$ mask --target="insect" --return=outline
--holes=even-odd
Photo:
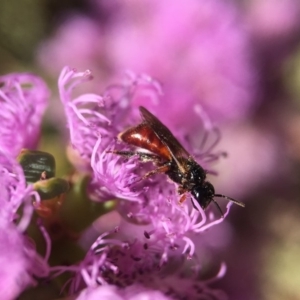
[[[193,158],[174,136],[166,126],[144,107],[139,107],[142,119],[141,123],[122,132],[117,136],[120,140],[130,145],[148,150],[151,153],[139,151],[123,151],[113,150],[108,152],[127,157],[138,155],[142,162],[152,161],[156,168],[148,172],[140,178],[137,182],[145,179],[155,174],[164,173],[173,181],[178,184],[178,192],[181,196],[179,202],[184,202],[186,198],[186,193],[191,193],[192,197],[198,202],[202,209],[206,209],[211,202],[215,204],[223,217],[223,213],[220,207],[214,198],[221,197],[231,201],[240,206],[245,207],[244,203],[238,201],[234,199],[221,194],[215,194],[214,186],[210,182],[206,180],[206,172]],[[192,199],[193,206],[197,209],[193,201]]]

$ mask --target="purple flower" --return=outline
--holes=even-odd
[[[92,299],[96,297],[122,299],[173,299],[186,297],[190,299],[226,299],[224,293],[210,286],[225,274],[225,266],[221,265],[219,273],[210,280],[200,279],[200,270],[202,266],[198,246],[204,233],[225,220],[220,215],[216,215],[210,206],[206,214],[188,192],[186,202],[179,204],[181,198],[177,190],[178,186],[163,174],[141,181],[141,176],[155,167],[152,162],[144,163],[135,155],[126,159],[112,152],[115,150],[130,150],[129,146],[117,140],[116,136],[121,131],[140,122],[138,107],[139,102],[160,103],[162,96],[161,86],[149,76],[127,72],[103,91],[102,96],[95,94],[86,94],[76,95],[74,89],[91,78],[91,71],[78,72],[66,66],[58,79],[59,90],[70,134],[71,157],[75,154],[77,159],[74,163],[78,172],[88,173],[89,182],[85,185],[75,175],[70,181],[70,194],[64,189],[53,190],[53,197],[41,199],[33,187],[45,185],[37,183],[27,185],[22,168],[4,146],[0,146],[1,201],[0,206],[0,245],[0,259],[2,266],[0,287],[5,291],[4,299],[14,299],[25,289],[36,284],[38,278],[53,279],[65,272],[71,273],[72,277],[58,288],[68,289],[71,295],[79,294],[78,299]],[[210,164],[218,159],[223,153],[214,151],[220,137],[202,108],[198,105],[194,107],[196,115],[206,130],[201,138],[198,136],[200,129],[192,134],[170,123],[170,129],[183,145],[203,167],[213,173]],[[116,198],[117,205],[112,207],[117,210],[122,219],[117,229],[97,235],[92,245],[83,242],[85,237],[83,233],[78,243],[73,240],[79,236],[68,226],[69,216],[74,215],[72,201],[87,213],[97,205],[98,215],[93,211],[90,223],[89,217],[85,215],[86,233],[90,234],[93,220],[107,211],[100,204]],[[46,218],[41,214],[32,218],[34,208],[41,202],[57,207],[57,211]],[[38,238],[33,234],[29,236],[26,229],[37,225],[46,243],[46,254],[36,252],[41,246]],[[65,246],[77,248],[80,255],[76,251],[68,258],[65,266],[65,257],[61,258],[60,242],[56,243],[63,235]],[[57,205],[61,194],[69,203],[65,206]],[[58,265],[48,266],[49,256],[51,261],[59,261]],[[232,203],[228,203],[224,216],[227,217]],[[212,140],[208,137],[208,130],[216,135]],[[58,227],[62,235],[54,235]],[[134,230],[128,230],[128,223]],[[40,180],[48,180],[41,175]],[[199,150],[195,151],[195,144]],[[21,132],[21,136],[27,133]]]
[[[39,50],[38,57],[39,61],[42,66],[46,67],[49,72],[55,76],[58,76],[62,68],[66,65],[76,66],[79,69],[92,68],[99,59],[99,56],[105,55],[105,50],[101,41],[101,32],[99,29],[91,19],[83,16],[71,15],[68,19],[68,21],[58,28],[53,39],[47,40],[42,43]],[[96,74],[97,78],[101,78],[101,74],[103,74],[103,69],[93,68],[93,74]],[[68,51],[68,45],[74,46],[73,51]]]
[[[40,132],[40,127],[43,114],[48,102],[49,92],[45,84],[40,78],[30,74],[15,73],[3,76],[0,77],[0,111],[1,125],[0,132],[1,138],[0,147],[8,152],[12,157],[16,157],[22,148],[30,148],[32,149],[36,147]]]
[[[161,111],[161,116],[167,112],[172,116],[180,115],[193,117],[191,107],[197,103],[201,103],[216,120],[238,118],[248,113],[253,101],[255,78],[249,57],[249,43],[248,36],[238,18],[236,8],[228,2],[213,0],[203,2],[191,0],[185,2],[157,1],[148,1],[141,7],[137,1],[133,2],[126,1],[119,4],[121,8],[108,31],[108,37],[112,60],[119,68],[131,68],[136,72],[147,72],[164,83],[166,94],[170,95],[165,101],[165,110]],[[184,124],[191,121],[186,119]],[[183,124],[178,120],[178,125]]]
[[[158,114],[158,118],[168,113],[170,119],[179,126],[185,125],[191,128],[199,125],[197,117],[194,112],[194,106],[199,103],[207,109],[212,117],[219,122],[223,120],[242,118],[250,113],[255,103],[256,87],[256,77],[251,58],[251,45],[249,37],[239,16],[237,8],[229,1],[214,0],[204,1],[191,0],[183,2],[163,1],[147,1],[142,5],[137,1],[122,1],[116,0],[108,5],[100,1],[91,1],[91,7],[93,11],[93,17],[73,15],[59,27],[56,35],[51,40],[45,41],[41,48],[39,56],[41,64],[48,70],[57,72],[66,64],[91,68],[100,80],[96,87],[101,90],[120,69],[129,69],[139,73],[147,73],[156,78],[163,83],[166,96]],[[94,18],[99,5],[99,19]],[[104,13],[107,17],[105,22],[101,19]],[[68,49],[72,46],[72,55]]]
[[[69,68],[64,68],[59,80],[60,92],[70,130],[70,142],[90,169],[91,180],[88,186],[88,192],[94,201],[101,202],[112,199],[119,199],[117,209],[124,219],[135,225],[135,234],[128,232],[121,222],[118,237],[108,238],[108,233],[101,234],[88,251],[85,257],[78,265],[52,267],[53,277],[67,271],[75,273],[73,279],[69,281],[71,294],[88,286],[84,294],[101,293],[102,289],[94,289],[99,285],[115,285],[123,290],[120,294],[124,295],[126,289],[138,283],[145,289],[162,291],[165,295],[184,295],[181,291],[176,289],[176,281],[181,280],[186,286],[185,293],[190,293],[189,299],[198,299],[199,295],[206,297],[213,295],[218,299],[223,299],[222,294],[208,287],[206,282],[200,282],[189,276],[182,278],[179,271],[157,281],[153,279],[161,276],[161,270],[180,258],[183,271],[185,261],[193,259],[196,253],[196,241],[201,234],[224,220],[220,215],[216,217],[211,211],[208,218],[196,201],[194,204],[198,210],[192,207],[190,194],[184,204],[180,205],[175,183],[168,181],[166,175],[157,176],[137,184],[143,173],[154,168],[152,164],[141,164],[137,156],[126,159],[108,151],[116,150],[129,150],[128,146],[116,141],[117,134],[125,128],[141,122],[136,105],[140,98],[148,99],[148,103],[160,101],[162,92],[159,84],[148,76],[128,73],[119,81],[108,86],[101,96],[85,94],[73,99],[71,92],[75,86],[90,77],[90,72],[76,72]],[[192,155],[201,162],[201,165],[208,169],[211,162],[217,160],[222,153],[213,152],[219,136],[205,148],[207,137],[205,133],[202,142],[183,131],[178,131],[174,129],[173,133],[181,139],[184,147],[190,150]],[[196,111],[206,128],[214,129],[204,112],[198,107]],[[200,151],[194,152],[194,142],[200,144]],[[231,204],[228,204],[225,216],[227,216]],[[113,289],[108,292],[119,292]]]
[[[90,189],[93,199],[102,200],[109,200],[115,198],[115,197],[132,201],[139,201],[143,188],[139,191],[134,191],[130,186],[131,183],[138,179],[135,173],[137,160],[135,158],[126,164],[123,163],[123,159],[118,156],[100,150],[101,140],[100,137],[95,146],[91,160],[91,165],[93,169],[93,178],[90,184]],[[112,149],[116,149],[116,143],[112,143],[111,146],[106,150]]]
[[[0,282],[1,298],[5,300],[14,299],[26,288],[37,283],[35,278],[47,276],[49,271],[47,261],[49,256],[50,246],[48,242],[46,258],[42,258],[36,251],[30,239],[24,233],[30,221],[33,212],[32,197],[36,202],[40,202],[38,194],[34,191],[32,186],[27,187],[22,169],[15,161],[5,153],[0,151],[0,178],[1,184],[0,221],[0,261],[1,265],[0,278]],[[19,216],[17,212],[23,205],[22,216]],[[48,241],[47,233],[42,229],[44,236]]]
[[[84,260],[78,266],[62,267],[55,267],[51,269],[55,272],[54,277],[65,271],[74,272],[75,276],[70,282],[70,288],[72,293],[81,288],[83,283],[87,286],[78,299],[92,299],[97,295],[105,297],[109,295],[115,295],[121,299],[140,299],[138,295],[146,297],[154,296],[158,299],[169,299],[167,296],[174,298],[188,297],[188,299],[209,299],[214,296],[217,299],[227,299],[223,292],[209,287],[209,285],[225,274],[225,268],[223,265],[215,278],[208,280],[199,280],[197,270],[190,269],[185,265],[185,261],[179,256],[173,255],[170,260],[162,265],[160,263],[161,248],[158,244],[154,246],[147,246],[137,240],[130,243],[107,237],[108,233],[104,233],[93,244],[89,250]]]
[[[46,260],[41,257],[36,251],[29,239],[27,239],[17,227],[11,223],[5,222],[2,218],[0,221],[0,261],[1,265],[0,276],[0,281],[1,299],[5,300],[14,299],[25,289],[30,286],[38,284],[35,278],[42,277],[47,277],[49,270]]]
[[[103,123],[109,123],[108,119],[97,110],[103,105],[102,97],[94,94],[85,94],[84,96],[80,96],[73,99],[72,96],[73,89],[80,83],[89,80],[91,76],[90,71],[81,72],[77,72],[73,69],[66,67],[62,71],[58,81],[60,96],[62,102],[64,106],[65,112],[70,133],[70,143],[78,152],[82,159],[87,159],[91,157],[92,149],[102,131]],[[92,108],[86,108],[86,105],[90,105]]]
[[[117,287],[110,285],[102,286],[95,288],[88,288],[82,291],[77,299],[78,300],[88,300],[99,299],[108,300],[112,299],[117,300],[169,300],[173,299],[166,296],[159,291],[154,290],[150,290],[142,286],[137,285],[133,286],[123,289],[118,289]]]
[[[150,225],[150,231],[154,237],[148,241],[151,245],[152,240],[165,245],[161,261],[168,259],[168,247],[181,247],[182,254],[192,257],[195,251],[195,247],[190,235],[204,231],[211,226],[198,203],[193,204],[198,207],[199,212],[191,208],[190,195],[183,205],[179,206],[179,197],[174,182],[170,183],[165,175],[155,177],[139,185],[135,183],[142,176],[139,159],[134,157],[125,162],[123,157],[107,152],[116,149],[126,150],[128,146],[115,142],[116,136],[124,127],[129,125],[131,120],[137,120],[137,110],[133,104],[140,97],[159,102],[162,92],[159,85],[152,79],[144,75],[140,76],[129,73],[121,81],[111,85],[106,89],[102,98],[96,95],[84,94],[74,99],[70,96],[72,88],[90,76],[89,72],[76,72],[66,67],[62,72],[59,82],[62,100],[64,105],[70,130],[70,141],[79,152],[81,157],[91,166],[91,174],[92,178],[89,187],[90,197],[99,202],[114,199],[122,199],[118,207],[119,212],[129,221]],[[184,147],[191,150],[191,154],[198,160],[203,167],[209,170],[209,163],[219,158],[222,153],[213,153],[213,149],[219,138],[203,151],[193,152],[193,139],[191,135],[189,140],[183,140]],[[206,127],[213,128],[206,115],[198,109],[198,113],[204,121]],[[152,168],[148,165],[143,165],[144,172]],[[180,131],[176,136],[186,136],[186,132]],[[217,222],[222,222],[221,217]],[[204,145],[206,138],[204,134]]]
[[[27,187],[23,171],[20,165],[4,151],[0,149],[0,164],[1,196],[1,202],[0,219],[4,220],[9,223],[14,222],[17,218],[17,212],[23,203],[24,207],[22,219],[19,222],[18,226],[21,231],[24,231],[29,223],[33,212],[33,208],[31,202],[31,197],[35,197],[35,199],[38,203],[40,201],[38,196],[36,192],[34,191],[32,186]]]
[[[70,141],[71,145],[77,152],[81,158],[88,165],[92,156],[93,150],[96,144],[100,152],[104,151],[112,142],[120,131],[128,122],[130,116],[128,112],[131,108],[131,103],[134,97],[154,97],[160,92],[160,88],[157,83],[147,76],[136,76],[131,73],[126,73],[122,78],[120,83],[109,85],[102,96],[94,94],[83,94],[77,97],[72,96],[73,89],[80,84],[92,78],[89,70],[82,72],[76,72],[76,70],[65,67],[61,73],[58,82],[61,100],[63,104],[70,133]],[[101,138],[101,143],[97,143],[99,138]]]

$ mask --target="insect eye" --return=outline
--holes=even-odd
[[[209,186],[203,185],[205,186],[197,185],[199,186],[195,186],[191,191],[192,196],[193,196],[203,209],[205,209],[209,204],[212,201],[213,197],[212,191]]]
[[[206,194],[211,196],[212,197],[214,196],[215,192],[214,186],[209,182],[205,182],[203,186],[203,187],[206,191]]]

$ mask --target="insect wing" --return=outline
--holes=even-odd
[[[132,127],[120,133],[118,136],[119,139],[131,145],[142,148],[148,150],[153,153],[166,160],[171,160],[172,156],[168,148],[156,134],[154,131],[147,123],[144,122],[134,127]]]
[[[176,162],[178,166],[181,170],[183,172],[186,170],[184,162],[187,160],[181,158],[189,158],[190,156],[189,154],[184,148],[178,141],[167,127],[145,108],[143,107],[138,108],[140,109],[141,115],[144,121],[145,122],[152,128],[155,133],[163,143],[169,150],[172,156],[172,157]]]

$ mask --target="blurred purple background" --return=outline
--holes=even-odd
[[[135,100],[154,112],[169,126],[187,129],[195,135],[203,127],[197,111],[202,108],[221,131],[222,140],[218,148],[227,152],[229,156],[214,166],[220,175],[211,178],[217,190],[247,203],[245,209],[233,209],[227,222],[233,232],[223,247],[211,255],[224,259],[228,267],[227,275],[217,284],[229,293],[229,299],[273,299],[300,299],[300,229],[300,4],[300,0],[237,0],[233,1],[217,0],[191,0],[185,1],[159,0],[99,0],[53,1],[25,0],[21,2],[15,0],[0,2],[0,74],[24,70],[34,72],[48,79],[49,85],[55,87],[59,72],[66,65],[82,70],[89,69],[93,72],[95,79],[85,87],[87,91],[99,92],[124,70],[146,73],[154,77],[163,85],[164,95],[160,103],[145,103],[145,99]],[[64,131],[61,108],[57,100],[57,89],[53,88],[52,103],[44,123],[44,130],[51,139]],[[47,140],[43,140],[42,147],[46,148]]]

